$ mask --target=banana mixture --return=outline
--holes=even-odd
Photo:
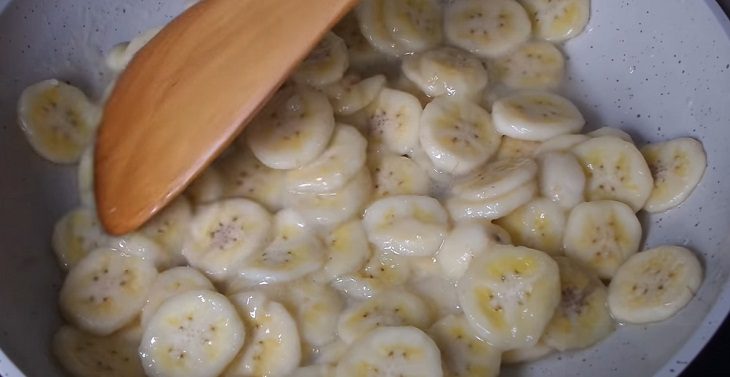
[[[640,252],[643,231],[636,212],[664,212],[682,203],[701,180],[707,161],[701,142],[685,137],[637,147],[627,133],[611,127],[581,134],[586,122],[577,106],[554,91],[563,81],[565,62],[560,43],[578,35],[589,21],[589,0],[365,0],[322,41],[240,137],[186,192],[137,232],[114,238],[103,231],[94,210],[92,142],[102,109],[77,88],[54,79],[28,86],[19,101],[19,122],[36,152],[55,163],[78,163],[79,206],[57,222],[52,239],[53,250],[67,274],[58,298],[66,324],[55,333],[52,352],[72,376],[211,376],[497,376],[502,365],[527,362],[553,353],[590,347],[611,335],[617,323],[643,324],[668,319],[688,303],[703,279],[696,253],[680,246],[664,245]],[[119,72],[160,28],[111,49],[107,59],[108,68]]]

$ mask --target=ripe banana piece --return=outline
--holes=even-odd
[[[471,52],[483,58],[496,58],[508,53],[529,39],[531,31],[530,20],[524,8],[514,0],[463,0],[453,2],[445,7],[444,24],[444,30],[446,38],[451,44]]]
[[[213,167],[220,172],[222,185],[222,196],[227,198],[236,197],[247,198],[258,202],[271,211],[277,211],[283,207],[285,189],[284,188],[285,172],[281,170],[273,169],[263,164],[248,148],[244,147],[239,149],[228,155],[221,158]],[[206,172],[211,170],[210,166]]]
[[[215,289],[212,283],[201,273],[197,270],[188,266],[171,268],[159,274],[151,286],[148,293],[145,304],[142,308],[140,315],[140,320],[142,327],[146,327],[150,319],[164,301],[171,297],[184,292],[195,290],[207,290],[214,291]]]
[[[221,377],[256,376],[283,376],[289,374],[299,365],[301,358],[301,348],[299,334],[295,321],[282,304],[269,300],[265,295],[259,292],[242,292],[229,297],[232,301],[250,332],[247,337],[247,342],[236,357],[229,365]]]
[[[343,116],[351,115],[365,108],[374,101],[384,87],[386,82],[385,76],[380,74],[363,79],[358,75],[350,73],[345,75],[341,80],[323,87],[322,90],[328,97],[332,105],[335,114]]]
[[[418,99],[408,93],[393,89],[385,88],[367,108],[368,117],[367,122],[369,131],[375,138],[380,139],[391,152],[399,154],[406,154],[418,145],[419,135],[419,125],[423,110]]]
[[[114,377],[144,377],[145,375],[137,353],[140,338],[130,339],[124,331],[103,337],[88,334],[71,326],[64,325],[54,335],[52,345],[53,353],[64,369],[74,376],[79,377],[97,377],[101,376]]]
[[[365,39],[370,43],[370,45],[378,51],[392,57],[398,57],[408,52],[405,46],[395,40],[389,27],[385,22],[386,12],[386,6],[389,0],[366,0],[361,2],[355,10],[360,30]]]
[[[452,188],[452,194],[468,200],[481,200],[493,198],[509,193],[531,181],[536,177],[538,170],[538,166],[533,159],[527,158],[517,158],[515,159],[504,159],[489,163],[485,167],[474,172],[474,173],[455,183]]]
[[[22,91],[17,107],[18,123],[30,144],[37,153],[46,159],[53,162],[63,164],[75,163],[79,160],[83,152],[93,139],[95,129],[101,119],[101,111],[96,105],[92,104],[85,94],[78,88],[54,79],[50,79],[31,85]]]
[[[331,32],[328,32],[313,49],[306,58],[302,61],[293,74],[293,80],[298,83],[308,85],[315,87],[322,87],[336,82],[342,78],[349,65],[349,61],[347,47],[343,39]]]
[[[361,220],[354,219],[345,223],[331,231],[325,236],[324,243],[327,249],[327,256],[323,268],[324,278],[328,281],[332,280],[343,275],[354,273],[361,269],[369,259],[371,255],[369,243]]]
[[[441,319],[430,328],[429,333],[441,350],[445,369],[450,376],[477,377],[495,377],[499,374],[502,351],[494,347],[481,338],[477,336],[464,315],[450,315]]]
[[[116,45],[107,53],[105,61],[107,66],[113,71],[118,73],[122,72],[137,53],[141,49],[158,34],[162,27],[154,27],[143,32],[133,38],[128,42],[123,42]]]
[[[476,220],[457,221],[446,237],[437,254],[436,259],[446,277],[453,280],[458,280],[466,271],[471,261],[474,257],[487,252],[492,244],[492,240],[489,235],[484,223]]]
[[[182,253],[191,266],[199,269],[209,278],[215,281],[221,281],[234,274],[242,262],[250,255],[262,249],[268,239],[272,222],[271,215],[260,205],[247,199],[234,198],[200,206],[196,208],[190,224],[188,233],[183,245]]]
[[[93,208],[96,206],[95,202],[93,176],[93,154],[94,148],[90,146],[83,152],[80,158],[77,170],[77,184],[78,192],[81,204],[86,207]]]
[[[547,198],[538,198],[530,201],[504,217],[496,220],[496,224],[505,229],[510,235],[512,240],[515,245],[525,246],[545,252],[551,255],[559,255],[563,253],[563,235],[565,230],[566,216],[562,208]]]
[[[607,299],[608,291],[595,273],[579,263],[567,257],[560,256],[555,258],[560,270],[561,290],[562,294],[560,303],[542,338],[546,345],[561,351],[586,348],[607,337],[614,329],[614,323],[607,305]]]
[[[389,56],[382,53],[374,48],[361,32],[355,12],[349,12],[332,30],[343,39],[347,47],[350,68],[359,71],[367,71],[388,61]]]
[[[581,130],[586,121],[575,105],[565,98],[548,92],[538,91],[524,91],[497,100],[492,107],[492,113],[495,129],[501,134],[518,139],[532,141],[544,141],[559,135],[577,132]]]
[[[69,321],[79,328],[95,335],[107,335],[121,328],[133,320],[145,303],[150,287],[157,276],[157,270],[151,262],[135,256],[123,255],[116,251],[101,247],[90,253],[71,269],[65,279],[59,295],[61,311]]]
[[[192,203],[197,205],[208,204],[219,200],[223,198],[225,189],[224,182],[224,176],[216,164],[206,167],[201,175],[197,177],[185,191],[185,195],[190,199]]]
[[[655,248],[638,253],[629,258],[617,271],[609,286],[608,302],[612,315],[619,321],[635,323],[646,323],[664,320],[671,317],[688,304],[699,288],[702,282],[702,268],[695,254],[683,247],[677,246],[660,246]]]
[[[544,343],[541,339],[536,345],[513,349],[502,353],[502,363],[506,365],[510,365],[534,361],[542,358],[554,352],[554,349],[544,344]]]
[[[697,140],[690,138],[678,138],[661,143],[645,145],[641,151],[646,160],[652,174],[654,185],[650,195],[643,208],[650,212],[661,212],[677,206],[683,202],[691,193],[701,180],[707,164],[707,158],[702,144]]]
[[[448,214],[438,201],[432,197],[409,195],[384,197],[372,203],[365,212],[363,222],[369,241],[380,250],[406,256],[429,256],[434,254],[441,245],[446,234],[448,223]]]
[[[494,159],[496,160],[520,158],[531,158],[535,155],[535,151],[543,144],[541,142],[516,139],[508,136],[503,136],[498,150]]]
[[[586,184],[586,178],[582,167],[575,157],[571,154],[566,152],[547,152],[538,155],[537,159],[539,166],[539,174],[538,178],[540,191],[540,195],[551,200],[564,209],[568,210],[572,208],[576,205],[584,201],[584,192]]]
[[[183,243],[188,231],[192,217],[192,208],[189,200],[181,195],[150,220],[141,228],[140,232],[150,238],[164,248],[170,260],[170,265],[179,265],[184,264],[185,259],[182,253],[182,249]]]
[[[452,196],[446,200],[446,207],[454,220],[463,220],[473,218],[479,218],[489,220],[493,220],[505,216],[531,200],[536,194],[538,190],[535,180],[528,182],[508,193],[487,199],[477,200],[471,200],[456,196]]]
[[[255,118],[247,128],[245,140],[255,156],[265,165],[274,169],[291,169],[303,166],[313,160],[322,153],[330,141],[335,124],[332,108],[325,94],[303,86],[282,88]]]
[[[573,208],[567,220],[563,241],[566,255],[588,265],[603,279],[611,279],[619,268],[629,257],[637,252],[641,241],[642,229],[638,219],[632,209],[625,204],[617,201],[601,200],[582,203]]]
[[[118,237],[110,237],[107,241],[104,247],[123,255],[132,256],[136,256],[152,263],[157,269],[162,270],[169,268],[173,265],[171,255],[156,242],[141,233],[134,232]]]
[[[429,97],[436,97],[444,95],[468,98],[475,98],[487,85],[488,81],[487,72],[482,62],[470,53],[453,47],[444,46],[414,55],[405,56],[401,67],[404,75]]]
[[[442,39],[442,16],[443,12],[439,0],[389,0],[384,2],[384,22],[395,42],[408,52],[417,52],[426,50],[440,44]]]
[[[375,197],[380,198],[393,195],[429,195],[431,188],[431,183],[428,174],[414,161],[409,157],[392,154],[388,154],[377,161],[373,170],[373,174]]]
[[[534,35],[539,38],[554,42],[561,42],[579,35],[584,29],[588,22],[590,15],[590,0],[562,0],[558,1],[550,0],[520,0],[530,16]]]
[[[52,239],[52,247],[59,263],[63,270],[67,270],[73,267],[82,259],[93,250],[106,245],[110,237],[103,229],[94,210],[86,207],[79,207],[67,213],[55,224]]]
[[[484,163],[496,153],[501,138],[492,123],[492,118],[487,111],[474,103],[445,96],[435,99],[426,106],[421,117],[419,134],[420,144],[437,169],[455,175],[465,175]]]
[[[626,132],[618,128],[610,127],[602,127],[597,129],[586,134],[586,135],[591,137],[612,136],[618,138],[631,143],[634,143],[632,137]]]
[[[404,287],[420,297],[428,306],[431,312],[436,314],[437,318],[453,314],[462,313],[458,300],[457,289],[456,282],[447,278],[441,270],[437,262],[433,258],[419,257],[409,257],[409,261],[422,258],[429,264],[425,267],[417,263],[412,263],[411,269],[414,271],[413,275]]]
[[[509,54],[498,59],[494,63],[494,71],[498,79],[508,87],[516,89],[549,89],[556,88],[563,80],[565,68],[565,60],[559,49],[551,43],[542,41],[528,41]]]
[[[621,201],[627,204],[635,211],[640,210],[646,203],[654,186],[651,172],[644,157],[632,143],[610,136],[603,136],[588,140],[575,146],[572,151],[582,166],[587,178],[586,187],[586,199],[591,201],[605,199]]]
[[[401,285],[407,282],[411,274],[411,267],[406,258],[412,258],[397,255],[390,252],[375,251],[370,258],[364,267],[355,273],[341,276],[332,281],[332,285],[337,289],[349,297],[356,299],[366,299],[377,296],[389,291],[394,287]]]
[[[537,157],[548,152],[566,152],[571,150],[575,146],[585,141],[590,139],[590,137],[584,134],[564,134],[549,139],[543,142],[535,150],[533,155]]]
[[[459,300],[469,322],[477,333],[476,335],[498,348],[505,350],[529,346],[536,344],[552,316],[560,301],[560,281],[557,263],[545,253],[529,248],[505,245],[494,245],[490,251],[473,259],[466,273],[459,281]]]
[[[368,376],[437,377],[443,377],[440,352],[433,340],[427,335],[417,328],[408,326],[399,327],[380,327],[373,330],[353,344],[339,363],[336,370],[336,377]]]

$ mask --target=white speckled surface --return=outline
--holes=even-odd
[[[594,0],[591,23],[586,33],[566,45],[570,79],[563,91],[579,105],[593,129],[605,125],[622,127],[640,142],[690,135],[702,140],[708,153],[709,166],[701,185],[684,205],[665,214],[643,219],[648,228],[647,247],[664,243],[684,244],[701,254],[707,278],[692,304],[668,322],[645,326],[625,326],[596,347],[581,352],[562,354],[504,372],[510,376],[562,376],[603,375],[676,376],[709,339],[730,309],[730,252],[730,151],[730,105],[730,26],[714,1],[680,0],[608,1]],[[0,347],[29,377],[61,375],[48,351],[52,331],[59,323],[55,297],[61,277],[49,246],[51,228],[58,217],[76,203],[73,169],[55,166],[34,155],[15,123],[15,104],[20,91],[30,83],[49,77],[64,78],[98,96],[106,78],[99,70],[102,51],[117,42],[128,39],[137,32],[170,19],[185,6],[183,1],[108,0],[0,0],[0,277]],[[0,352],[0,376],[20,376]]]

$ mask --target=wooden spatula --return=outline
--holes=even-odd
[[[102,223],[111,234],[122,234],[136,229],[175,197],[228,145],[325,33],[355,4],[357,0],[203,0],[175,19],[138,53],[120,77],[106,105],[96,144],[94,173],[97,209]]]

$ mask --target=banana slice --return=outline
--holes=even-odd
[[[330,144],[324,152],[313,161],[297,169],[287,171],[285,178],[286,187],[291,192],[314,193],[320,194],[333,192],[341,188],[365,167],[367,141],[354,127],[346,125],[338,125],[335,130]]]
[[[631,257],[619,268],[609,286],[608,303],[612,314],[617,320],[635,323],[646,323],[664,320],[671,317],[686,305],[696,293],[702,282],[702,268],[696,256],[686,248],[678,246],[661,246],[656,248],[641,252]]]
[[[96,335],[107,335],[121,328],[135,318],[145,302],[149,289],[157,275],[157,271],[152,263],[135,256],[123,255],[113,250],[102,248],[90,253],[71,269],[65,279],[59,295],[60,307],[66,318],[81,329]]]
[[[560,303],[542,338],[546,345],[561,351],[585,348],[594,344],[608,336],[614,329],[614,323],[607,305],[607,290],[596,274],[577,262],[567,257],[556,257],[560,272],[561,288],[562,294]]]
[[[536,156],[551,152],[563,152],[570,151],[575,146],[591,138],[589,136],[582,134],[565,134],[554,137],[543,142],[540,146],[535,149],[534,154]]]
[[[293,74],[293,80],[298,83],[318,87],[325,86],[336,82],[342,78],[349,65],[347,47],[343,39],[329,31],[301,63]]]
[[[264,244],[267,240],[272,223],[271,216],[263,207],[251,200],[236,198],[213,203],[197,207],[191,221],[186,239],[183,246],[182,253],[190,265],[201,270],[209,278],[215,281],[220,281],[231,275],[248,256],[263,248]]]
[[[464,0],[451,3],[446,8],[444,18],[444,30],[447,40],[452,44],[484,58],[495,58],[510,52],[529,39],[531,31],[530,19],[520,4],[512,0]]]
[[[277,211],[283,207],[284,195],[284,187],[285,171],[270,168],[259,161],[248,148],[241,148],[233,153],[220,159],[216,165],[221,173],[223,186],[222,192],[224,197],[244,197],[259,202],[271,211]]]
[[[101,110],[91,102],[81,90],[73,86],[54,79],[50,79],[29,86],[22,93],[19,100],[17,111],[19,124],[30,144],[37,153],[48,160],[57,163],[65,164],[77,162],[85,149],[92,141],[95,129],[99,122],[101,115]]]
[[[123,333],[117,333],[104,337],[100,337],[85,333],[70,326],[62,326],[54,335],[52,345],[52,351],[64,369],[74,376],[81,377],[97,377],[101,376],[114,377],[144,377],[145,374],[137,354],[139,339],[130,339]]]
[[[501,360],[503,364],[510,365],[528,362],[538,360],[556,351],[554,349],[544,344],[544,343],[541,339],[536,345],[513,349],[508,351],[503,352]]]
[[[551,200],[564,209],[571,209],[576,205],[584,201],[584,191],[586,183],[586,178],[582,167],[573,155],[565,152],[547,152],[538,156],[539,172],[539,181],[540,193],[542,196]]]
[[[337,330],[340,338],[350,344],[376,327],[387,326],[412,326],[420,328],[428,327],[432,321],[429,307],[417,296],[403,289],[394,289],[365,301],[354,303],[343,312],[337,324]]]
[[[543,144],[541,142],[515,139],[507,136],[503,136],[498,150],[494,159],[497,160],[506,159],[527,158],[531,158],[535,155],[535,151]]]
[[[93,178],[93,161],[94,147],[89,147],[82,153],[77,170],[77,185],[80,201],[83,206],[91,208],[95,208],[95,199],[93,185],[94,187]]]
[[[184,264],[185,259],[182,253],[182,249],[183,243],[188,231],[192,217],[192,209],[189,200],[182,196],[176,199],[160,212],[151,219],[140,231],[145,235],[163,247],[169,257],[171,265],[179,265]]]
[[[375,49],[367,39],[363,36],[356,16],[356,12],[349,12],[332,30],[343,39],[347,47],[350,68],[360,71],[368,71],[373,69],[388,62],[390,57]]]
[[[494,346],[506,350],[533,345],[537,343],[560,301],[560,283],[558,265],[545,253],[528,248],[504,245],[494,245],[490,251],[473,259],[467,271],[459,282],[459,299],[467,319],[479,336]]]
[[[641,151],[647,162],[654,180],[654,186],[648,199],[643,208],[652,213],[665,211],[682,203],[691,193],[700,181],[702,177],[707,164],[706,155],[702,144],[697,140],[690,138],[677,138],[663,143],[651,144],[644,146]]]
[[[484,340],[475,335],[470,324],[463,315],[451,315],[441,319],[432,326],[429,332],[441,351],[444,365],[448,375],[468,377],[495,377],[499,374],[502,351],[492,346]]]
[[[591,201],[605,199],[621,201],[627,204],[635,211],[640,210],[648,200],[653,188],[653,179],[649,168],[643,156],[633,144],[617,138],[608,136],[604,136],[591,139],[575,146],[572,151],[580,162],[586,175],[586,198]]]
[[[492,107],[492,113],[495,129],[500,133],[517,139],[533,141],[544,141],[559,135],[581,131],[585,121],[579,110],[567,99],[552,93],[537,91],[525,91],[499,99]]]
[[[419,137],[421,145],[437,169],[456,175],[462,175],[468,173],[488,160],[498,149],[501,137],[496,133],[489,113],[479,106],[470,102],[447,97],[440,97],[435,99],[426,106],[421,117]]]
[[[345,342],[338,338],[338,339],[326,345],[317,348],[313,359],[313,363],[320,365],[335,365],[342,359],[343,355],[347,352],[349,348],[349,344],[345,343]]]
[[[243,292],[230,297],[250,332],[244,347],[222,375],[223,377],[246,376],[283,376],[291,372],[299,365],[301,358],[301,350],[299,334],[295,321],[283,305],[274,301],[270,301],[266,296],[258,292]]]
[[[430,157],[419,144],[418,146],[409,152],[406,156],[410,158],[425,171],[428,176],[431,180],[431,193],[440,193],[448,191],[453,184],[455,177],[450,172],[446,172],[436,168]]]
[[[538,41],[530,41],[521,45],[509,55],[502,57],[494,62],[494,70],[499,80],[510,88],[519,89],[547,89],[557,87],[563,80],[565,69],[565,59],[556,46],[548,42]]]
[[[555,42],[561,42],[579,35],[584,29],[588,22],[590,15],[590,0],[520,0],[522,4],[526,9],[531,18],[534,35],[539,38]]]
[[[444,95],[474,98],[488,85],[487,72],[482,62],[470,53],[456,48],[445,46],[414,55],[410,55],[403,58],[402,68],[403,74],[428,96],[433,97]]]
[[[419,131],[419,124],[421,120],[422,108],[419,100],[409,93],[385,87],[367,109],[369,115],[368,120],[368,128],[375,137],[381,139],[387,148],[394,153],[401,154],[406,154],[418,145]]]
[[[143,327],[146,327],[152,316],[158,309],[163,302],[169,298],[181,293],[194,290],[207,290],[214,291],[215,289],[213,285],[204,275],[194,268],[185,266],[170,269],[160,273],[152,285],[147,296],[145,305],[142,308],[140,315],[140,320]]]
[[[93,250],[108,244],[109,235],[105,233],[96,215],[95,210],[84,207],[79,207],[67,213],[55,224],[52,239],[52,247],[60,265],[64,270],[68,270],[74,266],[83,258]]]
[[[262,283],[270,283],[290,281],[297,279],[315,271],[322,266],[324,258],[324,248],[321,242],[314,234],[312,229],[306,225],[302,216],[290,209],[285,209],[277,213],[274,218],[273,239],[269,245],[253,252],[239,267],[239,273],[245,278],[253,282]]]
[[[455,183],[451,190],[453,194],[465,199],[472,200],[481,200],[493,198],[502,195],[507,194],[531,181],[536,177],[538,170],[538,166],[533,159],[526,158],[519,158],[515,159],[506,159],[498,160],[487,165],[482,169],[476,171],[471,175]]]
[[[562,239],[565,229],[566,217],[563,208],[546,198],[538,198],[532,200],[506,216],[496,220],[496,224],[502,227],[509,233],[514,244],[540,250],[552,255],[559,255],[563,253]]]
[[[352,345],[350,349],[337,366],[336,377],[364,376],[381,377],[391,376],[414,377],[439,377],[443,376],[440,353],[434,341],[419,329],[408,326],[402,327],[378,327]]]
[[[611,127],[602,127],[586,134],[588,136],[593,137],[610,136],[618,138],[633,144],[633,138],[626,132],[620,129]]]
[[[199,205],[212,203],[221,199],[224,195],[224,177],[222,173],[217,167],[216,165],[211,165],[204,170],[201,175],[197,177],[185,191],[186,196],[189,197],[193,204]]]
[[[136,232],[117,237],[110,237],[103,247],[117,252],[123,255],[135,256],[151,262],[160,270],[166,269],[172,267],[172,257],[159,244],[148,237],[142,234]]]
[[[330,229],[360,214],[362,210],[371,197],[373,186],[368,169],[363,167],[354,177],[341,188],[335,192],[322,194],[304,193],[288,193],[285,202],[287,206],[294,209],[302,215],[308,223],[316,226],[325,230]]]
[[[573,208],[569,215],[563,240],[566,255],[584,263],[594,269],[602,279],[611,279],[619,268],[629,257],[637,252],[641,241],[642,231],[639,221],[631,208],[625,204],[617,201],[603,200],[583,203]]]
[[[437,200],[431,197],[402,195],[383,198],[372,203],[367,209],[363,218],[363,222],[369,241],[381,250],[392,252],[399,255],[416,256],[429,256],[434,254],[441,245],[446,234],[448,223],[448,214]]]
[[[340,276],[357,272],[363,267],[370,257],[370,249],[367,237],[361,220],[357,219],[345,223],[327,234],[324,240],[327,250],[327,257],[323,267],[323,273],[326,280],[332,280]]]
[[[345,275],[339,277],[332,281],[333,287],[344,293],[348,296],[355,299],[368,299],[385,293],[389,291],[394,287],[405,284],[411,276],[411,267],[405,258],[413,258],[401,256],[388,252],[374,252],[364,267],[359,271],[353,274]]]
[[[457,196],[446,199],[446,207],[454,220],[463,220],[473,218],[480,218],[488,220],[493,220],[507,215],[531,200],[536,194],[538,190],[537,183],[533,180],[515,189],[508,193],[484,200],[473,200],[465,199]]]
[[[465,273],[471,261],[474,257],[482,254],[488,251],[493,241],[490,237],[484,223],[472,220],[466,220],[457,222],[446,237],[437,254],[436,258],[444,274],[450,279],[457,280]]]
[[[421,257],[408,257],[411,262],[417,259],[424,259],[427,265],[424,267],[418,263],[412,263],[411,269],[415,272],[404,288],[419,296],[428,305],[430,312],[436,314],[438,318],[449,315],[462,313],[458,300],[457,287],[456,282],[447,278],[443,273],[438,263],[433,258]]]
[[[218,376],[234,358],[243,345],[246,334],[245,328],[232,303],[224,296],[216,292],[204,290],[194,290],[178,294],[165,301],[151,318],[145,329],[139,351],[145,371],[149,376],[158,377],[187,376],[194,377],[211,377]]]
[[[323,92],[327,95],[333,107],[335,114],[340,115],[351,115],[365,108],[374,101],[384,87],[386,82],[385,75],[376,75],[362,80],[359,75],[351,74],[347,74],[339,81],[326,86],[322,88]]]
[[[374,180],[375,197],[380,198],[393,195],[428,195],[431,190],[431,183],[428,175],[417,163],[408,157],[397,155],[387,155],[379,160],[373,170]]]
[[[312,89],[300,86],[286,88],[277,93],[247,128],[246,139],[247,144],[257,158],[265,165],[274,169],[291,169],[300,167],[312,161],[323,152],[329,142],[335,125],[332,107],[325,95]]]
[[[113,72],[122,72],[137,53],[141,49],[158,34],[162,27],[159,27],[155,27],[145,31],[136,36],[128,42],[119,43],[110,50],[106,56],[105,60],[106,64]]]
[[[388,0],[383,3],[383,21],[395,42],[409,53],[423,51],[436,46],[440,44],[442,39],[442,10],[439,0]]]
[[[386,11],[387,3],[393,0],[365,0],[360,2],[358,6],[355,10],[361,33],[370,44],[374,48],[384,54],[394,57],[401,56],[409,51],[399,42],[394,39],[392,31],[386,23]]]
[[[291,374],[287,375],[289,377],[335,377],[335,367],[331,365],[311,365],[304,367],[300,367],[294,370]]]

